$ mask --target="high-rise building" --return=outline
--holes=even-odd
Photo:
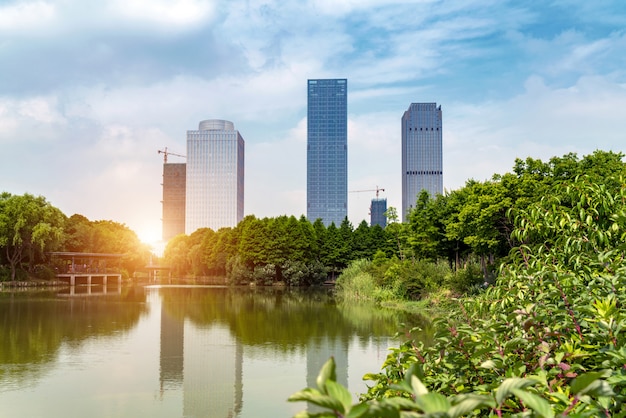
[[[216,230],[223,227],[234,227],[243,218],[244,208],[244,140],[232,122],[223,120],[206,120],[199,123],[199,130],[187,130],[187,150],[185,228],[186,233],[190,234],[200,228],[206,227]]]
[[[387,210],[387,198],[377,198],[372,199],[370,209],[370,215],[371,219],[370,226],[378,225],[385,229],[386,225],[387,219],[385,214]]]
[[[402,221],[407,222],[409,211],[415,206],[418,196],[422,190],[427,190],[433,199],[437,194],[443,194],[442,125],[442,108],[435,103],[412,103],[402,118]]]
[[[174,236],[185,233],[185,212],[186,190],[186,163],[170,163],[164,162],[163,167],[162,225],[162,239],[165,243]]]
[[[320,218],[326,226],[334,222],[336,226],[340,225],[347,215],[347,79],[312,79],[308,81],[307,124],[307,218],[312,222]]]

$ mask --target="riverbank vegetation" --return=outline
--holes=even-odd
[[[391,350],[380,371],[364,376],[370,383],[370,390],[354,406],[346,389],[335,383],[332,358],[321,371],[316,388],[308,388],[293,395],[290,401],[309,401],[327,411],[316,416],[384,417],[537,416],[626,417],[626,315],[624,311],[626,300],[626,188],[623,163],[613,155],[598,152],[578,162],[567,158],[547,165],[528,160],[520,177],[529,176],[533,181],[523,188],[528,194],[512,199],[497,227],[506,240],[484,240],[480,248],[496,250],[507,242],[512,248],[498,260],[495,280],[484,289],[456,298],[434,322],[434,338],[431,344],[409,341]],[[356,263],[337,281],[350,283],[370,266]],[[496,200],[477,199],[477,207],[483,207],[487,219]],[[379,290],[375,285],[371,293],[375,296]],[[509,176],[494,178],[500,183]],[[303,411],[298,417],[312,416]]]
[[[123,224],[111,221],[91,221],[81,215],[76,214],[68,217],[41,196],[34,196],[30,194],[15,195],[5,192],[0,194],[0,281],[22,281],[33,279],[48,281],[54,280],[56,272],[49,253],[54,251],[108,253],[123,254],[118,266],[114,266],[126,277],[145,266],[150,256],[150,249],[140,242],[136,234]]]

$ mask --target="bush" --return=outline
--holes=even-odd
[[[252,282],[257,285],[264,286],[271,286],[276,280],[276,268],[274,264],[269,264],[261,266],[256,266],[252,274]]]
[[[245,264],[240,256],[236,256],[229,259],[226,266],[226,273],[227,281],[229,285],[242,285],[251,283],[253,279],[253,273],[251,269]]]
[[[478,263],[468,263],[464,268],[456,270],[448,276],[447,285],[451,290],[461,294],[470,293],[471,288],[475,290],[478,286],[482,286],[485,282],[481,268]]]
[[[374,296],[376,288],[375,282],[373,276],[367,271],[372,262],[364,259],[360,259],[352,262],[349,266],[345,268],[337,280],[336,286],[339,296],[346,300],[374,300]]]
[[[56,276],[55,272],[52,267],[44,265],[39,265],[35,267],[35,276],[37,279],[44,280],[52,281],[56,279]]]
[[[293,261],[289,260],[283,265],[282,276],[287,285],[292,286],[307,286],[323,284],[327,277],[327,269],[319,260],[308,264],[298,261]]]

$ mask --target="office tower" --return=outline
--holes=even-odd
[[[326,226],[334,222],[338,227],[347,215],[347,79],[314,79],[308,81],[307,130],[307,217],[312,223],[320,217]]]
[[[387,198],[379,198],[377,197],[371,200],[370,213],[371,219],[370,226],[378,225],[385,229],[386,223],[387,220],[385,214],[387,210]]]
[[[412,103],[402,118],[402,221],[407,222],[409,212],[415,205],[418,196],[422,190],[427,190],[432,198],[443,193],[442,131],[442,108],[435,103]]]
[[[186,211],[185,230],[188,235],[199,229],[206,227],[216,230],[223,227],[234,227],[243,218],[244,206],[244,141],[232,122],[223,120],[207,120],[200,122],[198,130],[187,131]]]
[[[186,189],[186,163],[167,163],[165,159],[163,168],[162,225],[162,240],[166,242],[174,236],[185,233],[185,211]]]

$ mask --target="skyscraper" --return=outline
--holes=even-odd
[[[162,240],[166,242],[174,236],[185,233],[185,213],[186,191],[186,163],[170,163],[164,162],[163,167],[162,227]]]
[[[442,108],[435,103],[412,103],[402,117],[402,221],[406,223],[408,213],[415,204],[418,196],[422,190],[427,190],[433,198],[438,194],[443,194],[442,125]]]
[[[387,198],[377,198],[372,199],[370,209],[370,215],[371,217],[370,226],[378,225],[385,229],[386,226],[387,219],[385,215],[387,209]]]
[[[313,79],[308,81],[307,132],[307,217],[312,223],[320,217],[326,226],[334,222],[338,227],[347,215],[347,79]]]
[[[199,123],[199,130],[187,131],[187,150],[185,228],[186,234],[191,234],[199,228],[207,227],[216,230],[222,227],[234,227],[243,218],[244,208],[244,141],[232,122],[223,120],[206,120]]]

